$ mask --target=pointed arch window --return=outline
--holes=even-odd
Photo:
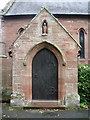
[[[83,59],[85,58],[85,34],[84,29],[80,29],[79,34],[79,38],[81,47],[82,47],[80,51],[80,58]]]
[[[48,25],[47,20],[44,20],[42,24],[42,34],[46,35],[47,33],[48,35]]]

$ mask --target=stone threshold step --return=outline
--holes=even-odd
[[[44,108],[47,109],[45,108],[52,109],[61,109],[65,110],[66,106],[64,105],[30,105],[32,106],[25,107],[23,108],[28,108],[41,109],[39,108],[44,109]]]

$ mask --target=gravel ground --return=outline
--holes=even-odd
[[[2,120],[8,120],[6,119],[10,120],[14,120],[12,119],[19,120],[19,119],[22,120],[20,119],[27,120],[25,119],[33,120],[33,118],[36,120],[37,118],[40,119],[38,118],[42,119],[42,118],[46,119],[46,120],[51,118],[51,120],[56,119],[65,120],[63,119],[67,120],[71,120],[75,119],[78,120],[76,119],[81,120],[89,120],[90,111],[88,109],[72,110],[67,110],[53,109],[49,110],[51,109],[31,109],[15,108],[10,106],[6,104],[3,104],[2,107]]]

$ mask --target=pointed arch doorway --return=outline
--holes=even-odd
[[[35,100],[58,100],[58,61],[55,55],[48,49],[46,48],[41,49],[39,52],[37,52],[33,59],[32,64],[32,99]]]
[[[38,103],[43,104],[50,104],[50,100],[51,101],[51,105],[54,101],[56,105],[57,104],[61,101],[63,100],[64,96],[63,88],[64,82],[63,76],[64,72],[64,67],[66,63],[64,56],[60,48],[59,50],[58,47],[53,44],[52,43],[47,41],[44,41],[40,43],[32,47],[33,48],[29,50],[26,57],[25,58],[24,63],[27,67],[26,66],[27,75],[25,80],[27,81],[27,90],[25,90],[25,99],[30,101],[30,106],[38,105]],[[48,78],[48,79],[45,78],[49,77]],[[49,76],[50,75],[52,76]]]

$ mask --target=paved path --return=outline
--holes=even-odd
[[[1,120],[5,120],[5,118],[12,118],[9,120],[13,120],[13,118],[16,118],[16,120],[20,120],[18,119],[22,120],[19,118],[23,118],[23,120],[25,120],[27,118],[31,120],[33,120],[34,117],[35,119],[36,120],[36,118],[46,118],[46,120],[49,118],[53,118],[51,119],[55,118],[57,119],[64,120],[66,118],[69,120],[71,119],[72,120],[72,118],[76,118],[74,119],[78,118],[78,120],[90,120],[88,119],[89,117],[89,110],[49,110],[37,109],[33,110],[35,109],[23,109],[25,110],[18,108],[16,109],[15,107],[15,109],[9,106],[7,107],[4,105],[2,109],[2,113],[3,119]],[[61,118],[63,119],[60,119]]]

